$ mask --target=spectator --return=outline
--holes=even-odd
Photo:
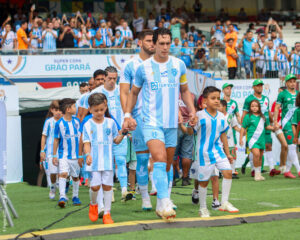
[[[227,47],[228,39],[233,39],[234,43],[233,41],[233,47],[236,47],[237,42],[238,38],[237,32],[234,29],[234,25],[232,24],[230,24],[228,28],[228,31],[225,36],[223,42],[227,44],[226,45]]]
[[[150,29],[154,29],[156,25],[156,21],[154,17],[152,11],[151,13],[150,11],[149,16],[147,20],[146,28]]]
[[[193,35],[195,43],[198,39],[198,31],[196,31],[194,26],[191,26],[189,33],[188,31],[188,36]]]
[[[123,48],[125,40],[122,36],[120,30],[117,30],[115,34],[115,36],[113,42],[113,48]]]
[[[176,17],[174,18],[172,18],[170,28],[172,35],[172,37],[173,41],[176,37],[177,38],[181,41],[181,35],[180,31],[181,27],[185,25],[185,22],[182,20]]]
[[[60,19],[55,19],[53,22],[53,29],[56,33],[57,36],[56,41],[56,46],[57,48],[61,48],[60,44],[62,43],[59,41],[59,39],[60,27],[61,23]]]
[[[228,74],[228,78],[230,79],[234,79],[236,75],[237,69],[237,62],[238,56],[235,47],[234,42],[235,44],[235,39],[231,38],[227,39],[227,46],[225,50],[227,59]]]
[[[221,8],[219,13],[218,18],[222,21],[226,21],[229,17],[228,13],[224,11],[226,10],[223,8]]]
[[[100,31],[98,30],[96,33],[95,38],[93,40],[93,48],[105,48],[106,46]]]
[[[250,60],[253,65],[253,69],[255,69],[255,73],[253,74],[254,78],[263,78],[264,76],[264,70],[265,72],[264,65],[264,55],[260,53],[261,48],[260,47],[258,42],[257,42],[253,44],[253,51],[252,51]]]
[[[83,24],[81,24],[81,30],[78,34],[78,47],[81,48],[89,48],[90,46],[91,33],[87,31],[86,26]]]
[[[29,24],[25,21],[22,21],[19,30],[18,29],[17,33],[18,49],[21,50],[27,50],[31,45],[31,40],[32,39],[28,40],[26,32],[28,25]]]
[[[231,23],[231,21],[230,20],[226,20],[225,23],[224,27],[225,29],[225,33],[228,33],[229,31],[229,27],[231,24],[234,26],[234,30],[235,32],[239,32],[239,30],[236,25]]]
[[[168,21],[166,21],[165,17],[162,17],[160,22],[161,22],[164,28],[169,28],[170,24],[170,22]]]
[[[32,49],[36,49],[41,48],[43,44],[42,43],[42,32],[38,25],[38,21],[36,18],[33,22],[32,27],[32,29],[30,33],[31,39],[32,37],[31,43],[31,47]]]
[[[161,0],[157,0],[159,1],[155,4],[154,9],[157,15],[160,13],[161,13],[161,9],[166,9],[166,4],[161,2],[163,1]]]
[[[291,63],[291,73],[295,74],[299,80],[300,76],[300,42],[296,42],[294,47],[290,55],[289,56],[289,60]]]
[[[264,56],[265,62],[266,72],[265,77],[268,78],[278,78],[278,65],[277,61],[278,57],[278,52],[279,48],[274,49],[274,44],[272,40],[273,39],[269,39],[266,44],[262,47],[261,52]],[[268,45],[267,46],[267,47],[264,46]]]
[[[202,46],[205,48],[207,48],[209,44],[210,43],[206,40],[206,36],[205,35],[201,35],[200,39],[202,42]]]
[[[259,48],[263,48],[262,47],[265,43],[266,37],[265,39],[265,34],[263,33],[259,34],[258,33],[258,37],[257,41]]]
[[[224,38],[224,34],[225,30],[223,26],[222,27],[220,19],[217,19],[214,26],[212,26],[211,31],[211,36],[215,37],[218,41],[222,42]]]
[[[73,36],[74,47],[77,48],[78,46],[78,35],[77,24],[77,20],[78,12],[75,19],[73,16],[70,20],[70,27],[72,31],[71,32]]]
[[[248,20],[247,14],[246,13],[244,9],[245,8],[240,8],[240,12],[238,13],[237,18],[239,22],[246,21]]]
[[[199,21],[201,17],[202,3],[201,4],[199,0],[195,0],[194,5],[193,3],[194,15],[194,19],[197,21]]]
[[[195,47],[194,36],[193,35],[189,35],[188,38],[188,45],[190,48],[194,48]]]
[[[46,52],[55,52],[56,50],[56,44],[57,34],[55,30],[53,30],[53,23],[51,22],[49,23],[48,24],[48,28],[42,33],[43,47],[43,51]]]
[[[137,37],[142,30],[143,30],[144,26],[144,21],[143,17],[139,16],[138,15],[137,11],[135,11],[134,14],[134,18],[132,22],[133,28],[134,26],[134,33],[136,37]]]
[[[64,48],[74,48],[74,39],[76,39],[76,36],[73,30],[67,22],[62,29],[59,35],[59,39],[61,43],[61,47]]]
[[[161,14],[157,16],[156,21],[157,25],[159,21],[160,22],[162,18],[165,18],[165,21],[170,21],[171,19],[171,17],[166,13],[166,9],[164,8],[161,9]]]
[[[15,49],[16,49],[17,45],[16,34],[11,29],[11,25],[8,23],[6,23],[4,30],[2,33],[2,51],[9,51]]]
[[[250,59],[252,51],[252,46],[254,42],[255,42],[253,38],[253,34],[251,31],[247,31],[247,32],[243,37],[241,41],[239,43],[238,48],[243,50],[242,51],[242,52],[244,60],[244,64],[247,78],[249,79],[250,78],[251,68],[251,64]]]
[[[278,64],[279,76],[280,80],[284,82],[285,76],[289,74],[290,72],[289,73],[290,68],[290,64],[288,60],[289,56],[289,55],[286,44],[282,43],[278,48],[278,55],[276,56],[275,54],[275,59],[277,58]]]
[[[101,26],[100,31],[105,43],[106,47],[108,47],[108,48],[112,46],[112,42],[113,34],[111,27],[110,29],[111,25],[111,22],[107,22],[103,19],[102,21],[101,19]]]
[[[124,22],[123,23],[121,31],[121,35],[124,40],[124,44],[123,47],[127,46],[126,45],[127,40],[128,41],[132,41],[133,40],[133,36],[132,32],[128,26],[127,22],[126,21]]]
[[[204,67],[201,69],[205,70],[207,69],[208,63],[206,57],[206,51],[203,47],[203,44],[201,40],[198,40],[197,42],[197,46],[194,52],[195,60],[194,59],[194,64],[195,68],[198,68],[198,64],[204,64]]]
[[[25,20],[26,22],[26,15],[24,14],[23,13],[21,8],[19,8],[18,7],[17,12],[14,16],[14,25],[16,30],[18,31],[21,26],[22,25]]]
[[[275,49],[276,48],[280,46],[279,45],[283,43],[283,36],[281,28],[279,26],[276,21],[271,18],[270,18],[265,29],[265,36],[268,38],[269,31],[271,31],[271,38],[274,44]],[[277,32],[279,35],[279,37],[277,37]]]
[[[175,38],[172,44],[171,43],[170,51],[173,56],[180,57],[181,53],[181,47],[180,43],[179,38]]]
[[[183,60],[187,67],[190,67],[192,64],[192,57],[193,53],[191,48],[188,47],[188,43],[186,40],[183,44],[183,47],[181,49],[181,59]]]

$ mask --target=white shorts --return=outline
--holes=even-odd
[[[197,161],[193,161],[193,162],[190,169],[190,178],[195,179],[197,179],[198,180],[199,173],[198,175],[199,167],[199,162]],[[215,167],[211,174],[211,177],[215,176],[219,176],[219,169],[218,171],[217,167]]]
[[[74,177],[79,177],[80,171],[80,167],[77,159],[75,160],[71,160],[63,158],[64,159],[59,159],[59,173],[68,173],[69,176]]]
[[[216,176],[216,169],[220,171],[227,170],[232,170],[231,166],[228,159],[226,158],[225,158],[213,164],[209,164],[205,166],[199,166],[198,169],[198,181],[210,181],[208,180],[212,177],[210,176]]]
[[[136,170],[137,163],[136,159],[135,161],[130,161],[129,164],[129,169],[132,170]]]
[[[113,178],[114,174],[112,170],[108,170],[110,171],[95,171],[91,172],[90,183],[90,185],[91,187],[105,185],[109,186],[113,186]]]
[[[58,172],[58,166],[56,166],[53,164],[53,160],[52,157],[47,157],[46,160],[48,164],[47,165],[49,174],[57,174]]]

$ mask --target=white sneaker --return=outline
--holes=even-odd
[[[180,169],[178,174],[180,179],[182,178],[183,174],[182,170]]]
[[[164,220],[168,222],[172,221],[176,216],[176,212],[173,208],[174,205],[170,199],[166,198],[162,200],[163,209],[162,214],[163,221]]]
[[[280,166],[279,169],[281,171],[281,175],[282,173],[283,175],[286,170],[286,166]]]
[[[199,213],[200,217],[203,218],[209,218],[210,216],[210,214],[207,208],[200,208]]]
[[[56,193],[56,191],[50,190],[49,195],[49,197],[51,200],[55,199]]]
[[[162,218],[163,214],[163,206],[162,208],[161,199],[160,201],[157,197],[156,211],[156,215],[161,218]]]
[[[152,210],[152,206],[150,198],[146,198],[148,199],[142,199],[142,210],[147,211],[148,211]]]
[[[259,173],[255,173],[255,175],[254,180],[257,181],[263,181],[266,179],[261,175],[260,171]]]
[[[230,213],[235,213],[239,212],[239,209],[235,208],[232,204],[227,201],[227,202],[224,203],[220,206],[219,211],[226,211]]]

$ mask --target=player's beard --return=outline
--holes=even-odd
[[[149,51],[151,50],[143,47],[142,47],[143,51],[149,55],[150,56],[154,54],[155,52],[154,48],[153,51]]]

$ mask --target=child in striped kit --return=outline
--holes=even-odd
[[[58,167],[54,165],[53,164],[52,159],[53,151],[54,133],[55,125],[57,121],[61,118],[62,114],[60,110],[59,109],[59,103],[57,100],[53,100],[55,101],[52,101],[44,124],[41,141],[40,163],[44,167],[47,177],[48,184],[50,187],[49,197],[50,199],[54,199],[56,194],[56,182],[58,171]]]
[[[113,222],[110,214],[112,198],[113,174],[113,143],[118,144],[122,141],[126,133],[122,133],[119,136],[117,125],[114,120],[105,116],[107,108],[107,103],[101,95],[100,93],[94,93],[88,98],[89,110],[93,116],[93,117],[86,122],[83,128],[83,135],[84,151],[87,156],[86,161],[87,165],[86,170],[91,172],[91,179],[90,184],[91,188],[90,197],[91,202],[89,210],[89,217],[92,222],[98,221],[98,209],[97,196],[100,189],[102,186],[104,201],[104,207],[103,224],[112,224]]]
[[[71,176],[73,180],[73,195],[72,199],[73,205],[81,205],[80,199],[78,198],[79,188],[79,179],[80,167],[78,163],[79,154],[79,142],[81,133],[80,130],[80,123],[79,119],[73,116],[76,112],[75,100],[68,98],[66,98],[59,101],[59,107],[64,116],[56,123],[54,132],[53,157],[53,164],[59,167],[59,186],[60,198],[57,204],[62,208],[64,208],[67,201],[66,192],[66,185],[67,177]],[[58,150],[58,155],[55,154]]]
[[[240,145],[243,146],[243,137],[247,130],[247,139],[248,145],[253,155],[253,161],[255,173],[254,181],[262,181],[266,179],[261,175],[262,156],[264,152],[265,146],[265,129],[270,130],[274,130],[274,127],[270,125],[269,119],[266,119],[261,110],[261,106],[258,100],[252,100],[250,103],[249,113],[244,117],[240,134]]]

